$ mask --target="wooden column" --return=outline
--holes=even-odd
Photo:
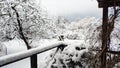
[[[108,7],[106,1],[104,1],[103,4],[103,17],[102,30],[102,49],[103,51],[101,57],[101,68],[106,68],[106,56],[107,46],[108,36],[107,38],[108,27],[107,29],[108,21]]]

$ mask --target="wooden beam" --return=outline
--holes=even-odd
[[[111,51],[107,51],[108,53],[115,54],[119,54],[120,56],[120,51],[113,51],[109,50]]]
[[[117,51],[107,50],[107,53],[116,54],[120,54],[120,51]],[[101,51],[103,50],[97,49],[91,49],[91,51]]]
[[[96,0],[98,1],[98,4],[99,8],[103,8],[103,2],[106,1],[106,2],[108,6],[109,7],[113,7],[114,5],[114,0]],[[116,0],[116,6],[120,6],[120,0]]]

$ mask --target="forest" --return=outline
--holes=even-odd
[[[89,16],[84,18],[78,18],[72,21],[62,16],[58,16],[54,17],[50,16],[47,11],[41,8],[41,7],[42,6],[37,4],[37,0],[0,0],[0,68],[22,68],[34,68],[120,68],[120,0],[96,0],[98,4],[98,8],[102,8],[102,18],[90,17]]]

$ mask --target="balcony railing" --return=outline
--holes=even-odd
[[[45,47],[41,47],[43,48],[39,47],[33,48],[29,50],[26,50],[26,51],[13,54],[8,55],[1,57],[0,58],[0,67],[4,66],[8,64],[14,63],[15,62],[26,58],[31,57],[34,61],[31,62],[31,68],[37,68],[38,67],[37,64],[37,54],[42,53],[46,51],[50,50],[54,48],[64,48],[64,47],[68,45],[64,42],[62,41],[61,41],[47,46]]]

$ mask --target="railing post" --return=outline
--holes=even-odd
[[[38,68],[37,65],[37,54],[35,54],[30,57],[31,64],[31,68]]]

